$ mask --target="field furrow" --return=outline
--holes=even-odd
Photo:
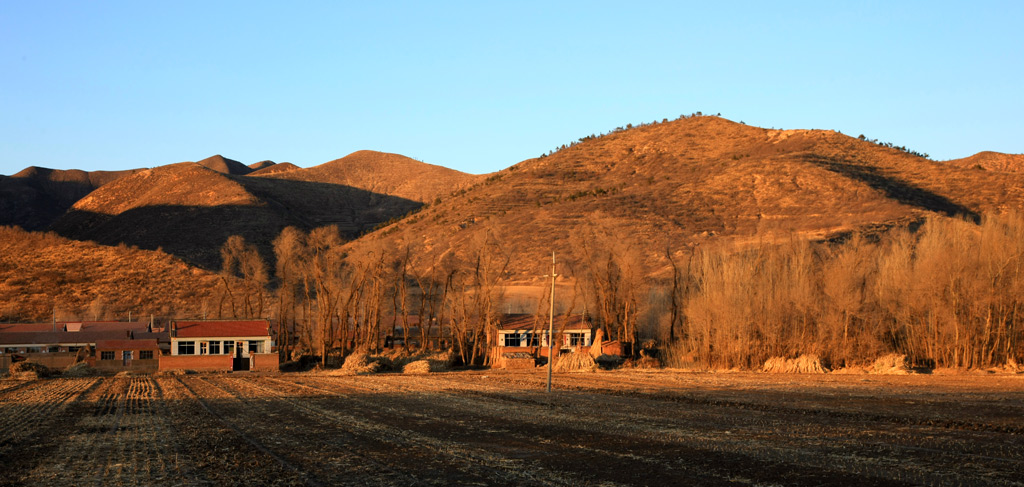
[[[546,485],[838,485],[963,485],[1024,486],[1024,433],[1019,418],[1024,416],[1024,376],[891,377],[689,373],[674,371],[626,371],[555,375],[553,394],[544,393],[545,375],[542,370],[498,371],[491,370],[418,375],[250,374],[210,374],[171,376],[128,376],[0,382],[0,485],[96,486],[307,485]]]

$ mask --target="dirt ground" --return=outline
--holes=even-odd
[[[1024,375],[787,375],[629,371],[555,375],[553,394],[545,393],[543,371],[474,371],[412,376],[386,374],[363,376],[218,374],[210,375],[77,378],[0,382],[0,485],[403,485],[1024,485]]]

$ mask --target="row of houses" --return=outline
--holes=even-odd
[[[0,324],[0,366],[7,368],[14,361],[25,359],[53,368],[64,368],[83,361],[100,370],[108,372],[127,371],[155,372],[160,370],[183,369],[206,371],[279,370],[279,360],[269,320],[173,320],[165,327],[158,328],[147,322],[62,322],[27,324]],[[492,351],[498,368],[547,360],[549,341],[548,320],[529,314],[511,314],[503,316],[498,327],[496,347]],[[587,316],[555,316],[553,350],[554,356],[571,351],[589,352],[594,345],[595,326]],[[450,346],[452,342],[445,332],[449,328],[440,326],[436,335],[427,338],[431,345]],[[416,321],[410,317],[409,345],[418,348],[420,337]],[[404,332],[384,338],[384,347],[403,346]],[[616,345],[604,343],[604,353],[622,353],[608,347]]]
[[[184,369],[208,371],[279,370],[278,354],[274,351],[269,320],[194,320],[190,321],[172,321],[166,328],[155,328],[151,322],[62,322],[23,324],[0,324],[0,365],[5,369],[17,360],[29,360],[52,368],[63,369],[77,362],[85,362],[103,372],[135,371],[146,372],[174,369]]]

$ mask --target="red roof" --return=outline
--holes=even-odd
[[[35,346],[66,344],[86,344],[95,343],[100,340],[115,340],[128,338],[128,333],[124,331],[86,332],[67,332],[59,331],[57,332],[0,332],[0,345],[37,345]]]
[[[18,324],[0,324],[0,332],[26,333],[31,332],[42,332],[63,331],[63,324],[47,323],[20,323]]]
[[[142,339],[140,340],[98,340],[96,343],[96,350],[155,350],[159,348],[156,339]]]
[[[222,320],[198,321],[176,321],[172,322],[172,336],[182,338],[217,337],[260,337],[269,336],[269,320],[248,320],[244,321]]]
[[[498,330],[523,330],[540,329],[547,330],[549,326],[549,315],[540,316],[529,314],[509,314],[502,317],[498,326]],[[574,315],[567,317],[564,315],[555,315],[553,321],[553,325],[556,331],[567,330],[573,330],[592,329],[593,327],[589,319],[581,315]]]

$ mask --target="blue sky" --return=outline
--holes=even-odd
[[[887,141],[942,159],[963,157],[982,150],[1024,153],[1024,2],[700,2],[293,2],[65,2],[0,0],[0,174],[11,174],[29,165],[93,170],[149,167],[221,154],[248,164],[266,159],[309,167],[364,149],[394,152],[475,174],[498,170],[583,136],[627,125],[702,111],[763,127],[833,129]]]

